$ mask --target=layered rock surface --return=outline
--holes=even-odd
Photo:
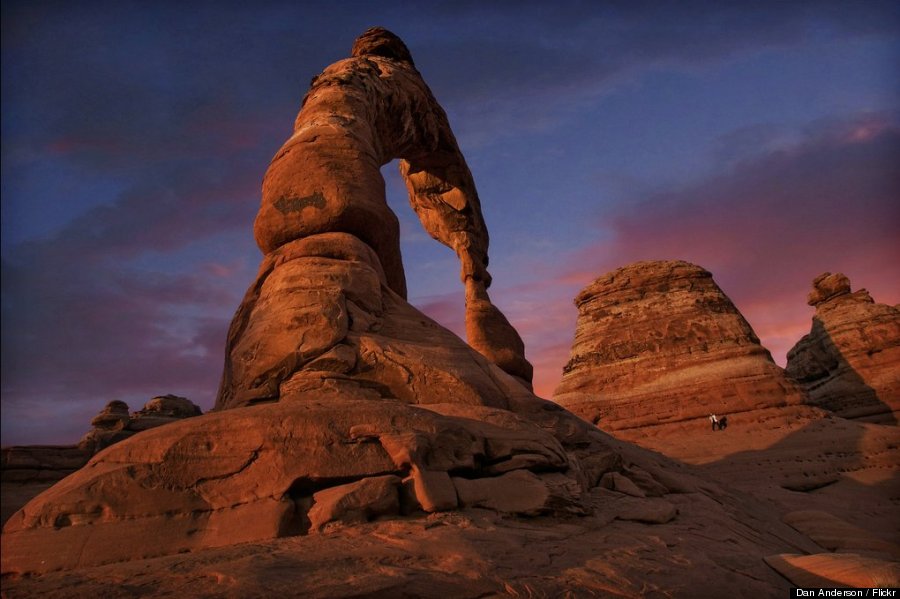
[[[801,339],[788,353],[786,373],[807,391],[812,404],[844,417],[896,425],[900,408],[900,311],[897,307],[876,303],[865,289],[853,292],[848,278],[842,274],[825,273],[814,280],[808,303],[816,309],[810,333]]]
[[[155,556],[318,531],[329,522],[355,522],[413,511],[436,511],[471,505],[522,514],[584,513],[584,494],[607,471],[621,466],[615,453],[603,446],[600,435],[580,428],[576,419],[553,405],[529,396],[520,397],[520,415],[488,407],[435,404],[424,409],[396,401],[353,399],[299,393],[284,402],[219,412],[148,431],[103,450],[83,468],[45,492],[12,517],[3,530],[3,571],[45,571]],[[492,481],[492,489],[477,481]]]
[[[4,447],[0,452],[0,484],[2,488],[2,514],[0,518],[4,524],[11,515],[36,495],[85,465],[91,457],[105,447],[128,438],[138,432],[201,414],[201,409],[188,399],[170,394],[153,398],[140,410],[131,413],[126,402],[116,400],[108,403],[91,421],[92,428],[75,446],[18,446]]]
[[[255,232],[265,255],[258,275],[238,309],[229,332],[217,412],[139,434],[102,450],[82,469],[32,501],[8,521],[3,534],[3,571],[42,571],[83,566],[322,531],[332,524],[459,508],[481,508],[517,514],[584,514],[586,496],[605,474],[621,466],[602,434],[553,403],[536,398],[527,388],[530,374],[520,337],[487,297],[487,236],[473,182],[441,110],[422,81],[401,41],[387,31],[377,29],[366,32],[354,46],[353,57],[326,69],[307,96],[291,137],[269,166]],[[400,156],[411,199],[428,232],[457,251],[466,288],[467,326],[474,349],[412,307],[403,298],[402,272],[378,166]],[[96,420],[98,426],[124,430],[125,412],[116,404]]]
[[[803,394],[782,372],[741,314],[703,268],[681,261],[652,261],[633,264],[599,277],[574,299],[579,312],[573,348],[561,382],[554,394],[555,401],[605,430],[627,439],[644,439],[688,427],[696,432],[709,429],[708,414],[727,415],[729,423],[740,422],[749,411],[803,403]]]
[[[84,466],[91,456],[91,452],[75,446],[32,445],[3,447],[0,451],[0,521],[5,523],[13,513],[18,510],[34,497],[54,484]]]
[[[332,66],[313,85],[293,135],[269,168],[255,234],[266,256],[228,332],[226,367],[216,412],[145,431],[101,450],[86,466],[30,502],[9,521],[2,535],[3,590],[13,596],[177,594],[188,588],[197,596],[603,596],[608,595],[694,597],[701,588],[739,596],[784,595],[790,584],[762,560],[820,552],[837,535],[852,536],[854,548],[890,547],[890,540],[866,536],[883,514],[865,508],[842,527],[822,515],[783,522],[775,505],[697,475],[704,472],[608,436],[554,403],[539,399],[527,389],[528,369],[520,337],[487,297],[487,240],[471,178],[440,112],[415,70],[405,45],[383,30],[371,30],[356,41],[352,58]],[[626,326],[616,332],[624,341],[610,356],[640,362],[653,344],[664,359],[641,394],[672,388],[678,391],[656,430],[707,429],[706,413],[724,402],[730,415],[771,413],[774,425],[802,426],[817,409],[796,404],[797,390],[782,378],[772,379],[768,355],[704,270],[673,262],[668,279],[636,274],[618,290],[621,303],[639,305],[650,346]],[[392,222],[375,169],[387,156],[401,156],[414,206],[429,232],[458,251],[466,288],[468,345],[406,303]],[[851,422],[840,448],[852,441],[896,448],[895,428]],[[618,434],[654,420],[625,400]],[[96,420],[100,431],[125,430],[122,407],[113,405]],[[659,293],[676,298],[675,320],[661,313]],[[610,377],[624,394],[637,365]],[[677,343],[687,340],[688,356],[712,354],[691,369]],[[702,469],[722,464],[720,482],[734,472],[724,459]],[[619,309],[612,303],[594,317],[599,322]],[[779,485],[778,492],[810,497],[818,488],[801,493]],[[700,407],[689,402],[688,391],[701,395]],[[891,465],[889,452],[872,463]],[[784,383],[779,401],[768,393]],[[835,481],[825,491],[847,487]]]
[[[665,459],[633,448],[616,448],[623,457],[622,471],[637,481],[664,480],[667,486],[642,484],[653,497],[641,498],[598,487],[584,497],[588,515],[575,518],[543,516],[516,518],[484,509],[432,513],[418,518],[383,518],[367,523],[325,525],[322,533],[221,547],[130,563],[120,563],[29,577],[6,577],[5,588],[14,597],[64,596],[73,592],[123,598],[142,593],[159,595],[183,593],[187,587],[194,596],[400,597],[462,598],[522,596],[541,597],[644,596],[697,597],[697,589],[711,587],[736,596],[776,596],[786,594],[791,584],[764,563],[766,555],[820,553],[823,549],[782,522],[771,508],[705,482]]]
[[[585,513],[585,495],[606,473],[622,467],[618,455],[607,446],[603,435],[555,404],[536,398],[521,383],[414,308],[386,286],[374,262],[352,259],[336,250],[354,248],[365,258],[364,245],[347,234],[330,234],[298,240],[274,255],[275,274],[267,278],[256,306],[281,305],[249,321],[272,354],[257,346],[248,351],[259,352],[246,365],[265,372],[278,367],[278,349],[341,339],[275,388],[279,401],[223,410],[151,430],[105,448],[83,468],[29,503],[6,523],[3,536],[3,570],[21,572],[66,569],[321,531],[332,522],[353,523],[381,517],[473,507],[527,515]],[[120,427],[126,413],[114,405],[95,419],[98,426]],[[240,377],[267,380],[255,371]]]
[[[125,402],[117,400],[110,402],[91,420],[92,430],[85,434],[79,442],[78,447],[93,455],[108,446],[128,438],[141,431],[167,424],[183,419],[201,415],[203,411],[195,404],[186,398],[169,394],[152,398],[138,411],[132,413]]]
[[[470,344],[491,361],[530,385],[533,370],[525,358],[521,338],[486,294],[492,279],[487,271],[489,238],[474,180],[449,125],[447,116],[415,67],[409,51],[400,39],[382,28],[372,28],[355,40],[350,57],[330,66],[314,79],[294,124],[293,134],[272,159],[263,181],[262,200],[254,228],[257,243],[266,256],[258,279],[250,291],[265,286],[274,266],[271,258],[286,253],[291,244],[323,234],[341,233],[359,240],[366,250],[347,249],[359,260],[363,253],[389,289],[405,300],[406,286],[400,252],[398,220],[386,203],[381,167],[394,159],[400,159],[400,171],[408,189],[410,202],[428,234],[457,252],[466,293],[466,328]],[[248,394],[245,388],[255,380],[239,378],[242,364],[257,359],[243,347],[257,344],[252,320],[280,306],[257,305],[256,296],[249,292],[232,326],[226,351],[226,371],[216,406],[233,407],[260,399],[258,392]],[[269,373],[266,388],[284,380],[305,362],[323,353],[340,340],[341,323],[335,323],[333,339],[317,337],[298,351],[276,352],[291,363],[280,362],[278,374]],[[339,318],[336,305],[326,297],[326,318]],[[298,318],[310,316],[300,308]]]

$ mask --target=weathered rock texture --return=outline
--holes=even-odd
[[[527,515],[585,513],[585,495],[607,471],[621,469],[621,460],[605,443],[601,434],[551,403],[533,397],[507,375],[483,362],[514,391],[509,398],[513,411],[474,405],[439,404],[417,407],[399,401],[357,399],[299,392],[278,403],[213,413],[151,430],[112,446],[96,455],[86,466],[34,499],[7,522],[2,539],[3,571],[49,571],[315,532],[332,522],[358,522],[408,511],[435,511],[471,506]]]
[[[704,269],[682,262],[645,262],[626,267],[598,279],[578,296],[579,318],[572,358],[555,399],[614,435],[692,465],[709,480],[724,482],[741,492],[784,507],[787,511],[812,510],[833,515],[882,539],[878,542],[855,540],[854,551],[882,552],[885,543],[896,545],[900,532],[892,523],[900,520],[896,499],[900,490],[900,434],[896,427],[846,420],[809,404],[805,393],[774,364],[746,322]],[[599,486],[634,496],[641,495],[613,472],[604,476]],[[710,411],[728,417],[728,429],[713,432],[706,418]],[[823,287],[821,297],[839,299]]]
[[[607,472],[622,470],[622,462],[603,434],[551,402],[537,398],[521,382],[528,379],[519,336],[487,298],[487,238],[471,177],[441,112],[398,39],[383,30],[369,30],[354,46],[354,58],[335,64],[316,80],[297,122],[296,133],[270,165],[255,231],[265,254],[258,276],[236,313],[227,342],[226,367],[216,412],[145,432],[100,451],[84,468],[33,500],[9,520],[3,534],[3,571],[20,572],[71,568],[328,530],[332,526],[406,514],[472,507],[519,515],[585,514],[588,494]],[[405,302],[402,273],[378,167],[393,156],[401,156],[413,203],[429,231],[458,252],[466,285],[467,325],[476,350]],[[104,431],[128,430],[127,406],[110,405],[94,422]]]
[[[83,467],[91,457],[105,447],[128,438],[137,432],[201,414],[201,409],[188,399],[172,395],[154,397],[139,411],[132,413],[123,401],[111,401],[91,421],[92,428],[75,446],[17,446],[5,447],[0,450],[0,483],[2,487],[2,513],[0,519],[3,523],[29,500],[55,483]]]
[[[639,596],[696,597],[699,588],[730,596],[778,596],[790,586],[762,558],[823,551],[803,530],[827,543],[878,551],[892,547],[871,522],[893,506],[884,499],[876,475],[891,476],[898,428],[835,419],[849,427],[833,447],[846,460],[849,445],[870,444],[881,457],[865,476],[881,508],[854,509],[844,526],[821,514],[784,522],[772,503],[697,477],[699,470],[612,438],[557,405],[537,398],[522,383],[521,340],[487,298],[486,241],[470,177],[452,138],[401,41],[377,29],[357,40],[353,58],[329,68],[308,97],[296,135],[270,169],[256,233],[266,256],[231,328],[219,410],[143,432],[101,450],[87,465],[37,497],[10,519],[0,540],[4,593],[13,596],[118,596],[182,594],[187,587],[196,596]],[[640,390],[676,389],[664,417],[675,429],[704,421],[706,410],[789,403],[797,390],[772,374],[768,355],[704,270],[673,262],[666,277],[632,276],[641,294],[621,286],[619,300],[593,315],[598,322],[630,306],[644,310],[636,328],[609,326],[620,343],[610,356],[645,364],[658,383]],[[405,302],[396,244],[376,176],[381,159],[403,155],[415,205],[431,231],[459,252],[466,284],[467,330],[478,352]],[[116,403],[95,418],[99,436],[129,430],[135,417]],[[175,415],[190,407],[163,397],[141,419]],[[636,426],[653,421],[634,405],[621,414]],[[637,366],[609,378],[624,394]],[[674,321],[660,311],[663,293],[675,300]],[[770,464],[757,456],[756,474],[771,473]],[[778,402],[766,393],[784,383]],[[640,329],[651,335],[651,346],[638,339]],[[690,352],[707,357],[690,367]],[[801,404],[784,410],[820,412]],[[848,488],[843,480],[825,490]],[[154,562],[121,563],[159,556]]]
[[[15,446],[5,447],[0,450],[0,522],[5,523],[13,513],[18,510],[34,497],[62,479],[84,466],[91,456],[90,452],[77,446],[34,446]]]
[[[277,399],[277,387],[305,364],[342,342],[346,313],[340,309],[345,298],[322,276],[341,266],[318,260],[317,292],[304,292],[300,303],[281,303],[282,294],[267,293],[274,286],[294,285],[290,277],[275,267],[301,256],[363,261],[379,275],[366,281],[377,288],[381,283],[405,300],[406,286],[400,252],[398,220],[386,203],[381,167],[397,157],[408,189],[410,202],[430,236],[456,251],[461,264],[461,277],[466,287],[466,326],[470,344],[504,370],[530,383],[533,369],[524,357],[524,346],[517,332],[489,299],[488,238],[474,181],[443,111],[415,67],[409,51],[400,39],[382,28],[366,30],[353,44],[352,57],[331,65],[313,80],[294,125],[293,134],[275,155],[264,178],[261,205],[254,227],[257,244],[266,255],[258,278],[235,317],[229,336],[225,372],[217,404],[219,408],[246,405],[255,401]],[[269,323],[274,312],[292,324],[281,334],[297,340],[292,347],[270,345],[256,335],[259,321]],[[258,353],[279,363],[275,369],[261,374],[262,380],[244,377],[246,364],[256,362]],[[298,337],[311,318],[322,314],[330,332],[305,340]],[[322,241],[319,236],[337,233],[340,241]],[[312,246],[296,244],[314,239]],[[336,272],[330,279],[348,276]],[[292,265],[294,272],[306,262]]]
[[[782,372],[741,314],[703,268],[682,261],[639,262],[599,277],[574,299],[579,312],[572,354],[553,399],[577,414],[620,437],[637,440],[678,430],[686,424],[698,430],[709,429],[708,414],[727,415],[730,422],[753,410],[803,403],[803,394]]]
[[[811,332],[800,340],[788,353],[786,373],[804,388],[813,404],[847,418],[857,418],[873,422],[896,424],[900,410],[900,311],[897,307],[875,303],[865,288],[852,293],[849,279],[842,274],[825,273],[814,280],[808,303],[816,309]]]
[[[141,410],[132,413],[125,402],[117,400],[109,402],[91,422],[93,428],[79,442],[78,447],[92,455],[110,445],[130,437],[138,432],[201,414],[201,409],[189,399],[169,394],[169,395],[155,397],[145,404]]]
[[[650,501],[596,488],[589,499],[594,515],[576,518],[513,518],[482,509],[435,513],[416,519],[382,519],[350,526],[326,525],[324,534],[313,534],[186,553],[139,562],[121,563],[28,577],[6,577],[4,589],[12,597],[39,597],[96,596],[124,598],[141,594],[160,596],[185,594],[202,597],[381,597],[453,598],[502,597],[698,597],[697,589],[714,588],[721,596],[774,597],[787,595],[791,584],[764,563],[765,555],[823,551],[801,534],[782,523],[760,503],[710,490],[674,493]],[[681,469],[669,463],[662,467],[676,477]],[[671,521],[658,523],[673,512],[678,513]],[[636,506],[647,503],[652,507],[642,510]],[[653,524],[637,518],[652,518]]]

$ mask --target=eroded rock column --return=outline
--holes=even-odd
[[[372,28],[355,41],[350,58],[336,62],[315,78],[296,119],[293,133],[272,160],[264,179],[261,206],[254,225],[255,240],[265,255],[256,282],[250,287],[231,325],[226,352],[226,364],[217,404],[218,409],[279,399],[282,385],[317,358],[336,351],[342,359],[327,362],[351,378],[365,368],[365,344],[351,338],[353,333],[378,333],[384,324],[384,295],[389,290],[405,300],[406,286],[400,251],[398,220],[386,203],[381,167],[395,158],[401,159],[400,170],[408,188],[410,202],[428,234],[456,252],[466,293],[466,329],[470,346],[530,387],[532,368],[525,358],[522,339],[487,294],[491,279],[487,269],[489,240],[474,182],[444,113],[415,67],[409,51],[400,39],[382,28]]]
[[[843,274],[825,272],[813,281],[813,288],[808,297],[808,304],[816,308],[811,330],[787,354],[786,373],[806,389],[812,403],[846,418],[854,418],[886,424],[896,424],[900,407],[900,311],[897,307],[876,303],[865,288],[852,292],[849,279]]]

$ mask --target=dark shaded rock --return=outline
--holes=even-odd
[[[786,373],[807,391],[812,404],[847,418],[857,418],[872,422],[896,424],[900,407],[900,310],[892,306],[875,303],[865,288],[851,293],[849,278],[841,274],[824,273],[815,279],[808,303],[816,308],[811,331],[790,350],[787,357]]]

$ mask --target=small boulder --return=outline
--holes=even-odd
[[[466,507],[481,507],[497,511],[527,515],[536,515],[548,511],[548,503],[550,492],[546,484],[535,474],[526,470],[516,470],[497,477],[483,478],[470,480],[458,477],[452,478],[461,504]]]
[[[446,472],[415,469],[412,476],[415,496],[422,509],[427,512],[432,512],[448,510],[456,508],[458,504],[456,488],[450,477]]]
[[[617,472],[608,472],[601,477],[599,486],[603,488],[619,492],[630,496],[643,498],[647,496],[632,480]]]
[[[390,475],[363,478],[355,482],[329,488],[313,494],[314,503],[308,514],[312,530],[321,530],[328,522],[342,522],[346,523],[365,522],[382,515],[398,514],[400,509],[398,487],[402,481],[399,477]]]
[[[166,395],[154,397],[148,402],[144,406],[135,416],[147,415],[148,416],[165,416],[175,418],[184,418],[202,415],[202,409],[187,398],[169,394]]]
[[[674,519],[678,512],[677,508],[671,503],[663,499],[649,498],[638,501],[631,500],[624,504],[618,512],[616,517],[621,520],[634,521],[649,524],[664,524]]]

